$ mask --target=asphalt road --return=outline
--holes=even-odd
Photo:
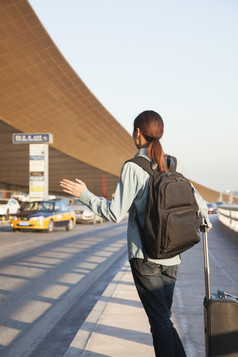
[[[77,225],[73,231],[68,232],[64,229],[57,229],[53,233],[29,232],[12,232],[8,226],[0,226],[0,355],[5,357],[25,357],[62,356],[80,327],[110,281],[127,259],[126,229],[127,220],[117,225],[107,222],[95,225]]]

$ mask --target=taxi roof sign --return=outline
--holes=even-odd
[[[43,143],[41,144],[53,143],[53,134],[47,133],[14,133],[13,136],[13,143],[16,144],[36,144]]]

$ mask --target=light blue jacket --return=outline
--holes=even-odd
[[[133,217],[131,205],[134,201],[142,227],[144,225],[145,215],[145,211],[148,189],[148,183],[150,175],[138,165],[131,162],[123,164],[119,181],[117,185],[113,199],[109,201],[102,200],[88,190],[83,191],[80,197],[80,201],[85,204],[96,214],[107,220],[117,223],[121,221],[129,210],[128,228],[127,232],[128,248],[128,258],[144,258],[142,250],[142,246],[139,232],[135,221]],[[208,216],[208,210],[205,202],[195,189],[195,195],[202,217],[210,227],[210,222]],[[181,263],[180,262],[180,256],[178,255],[169,259],[148,259],[156,263],[169,266]],[[148,156],[147,147],[139,150],[136,156],[143,156],[150,160]]]

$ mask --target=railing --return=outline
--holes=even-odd
[[[232,206],[226,205],[228,206],[223,206],[219,207],[218,211],[219,215],[219,220],[224,228],[228,236],[234,238],[238,244],[238,205],[234,206]]]

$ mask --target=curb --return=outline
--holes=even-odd
[[[103,314],[115,291],[126,273],[130,270],[129,263],[127,262],[116,275],[112,281],[107,287],[102,295],[103,301],[101,300],[98,301],[85,321],[82,325],[75,337],[71,343],[68,349],[62,357],[76,357],[83,356],[84,351],[90,338],[92,334],[95,330],[98,322],[100,318]],[[117,281],[117,283],[114,282]]]

